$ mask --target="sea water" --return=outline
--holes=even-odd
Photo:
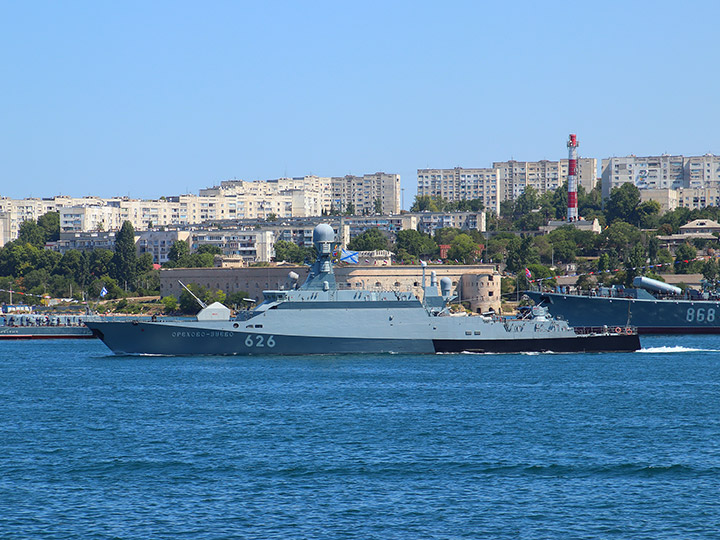
[[[713,336],[642,337],[644,352],[619,354],[443,355],[342,355],[275,357],[116,357],[98,341],[0,342],[0,539],[180,538],[197,539],[244,538],[382,539],[527,538],[718,538],[720,526],[720,338]]]

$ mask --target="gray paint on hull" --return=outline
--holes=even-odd
[[[302,336],[201,328],[184,328],[154,323],[132,323],[87,323],[110,349],[119,354],[135,354],[181,356],[216,355],[281,355],[367,353],[401,353],[430,354],[438,352],[476,352],[499,353],[526,352],[576,352],[631,351],[636,350],[640,347],[638,335],[616,336],[601,335],[526,339],[489,339],[481,338],[433,339],[428,336],[420,339],[324,336]]]

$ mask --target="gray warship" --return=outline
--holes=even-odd
[[[482,353],[634,351],[641,348],[637,332],[629,328],[614,332],[602,327],[591,329],[574,329],[565,322],[552,319],[543,308],[535,308],[516,318],[482,315],[455,316],[450,311],[452,282],[447,278],[441,278],[439,286],[434,271],[427,287],[423,268],[423,299],[418,298],[413,292],[339,289],[335,279],[332,258],[336,235],[328,224],[320,224],[312,231],[317,257],[304,284],[298,286],[296,280],[286,289],[264,291],[263,303],[233,319],[228,308],[218,303],[204,307],[194,320],[105,321],[91,320],[85,323],[114,353],[122,355],[275,355],[361,353],[446,353],[469,352]]]
[[[547,309],[553,316],[564,319],[572,325],[588,326],[603,324],[616,328],[632,325],[641,334],[720,334],[720,295],[691,289],[684,291],[678,287],[643,276],[637,276],[633,281],[634,288],[600,287],[587,293],[529,290],[523,292],[538,305]]]

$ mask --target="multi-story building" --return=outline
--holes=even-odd
[[[109,206],[93,204],[86,206],[72,206],[59,208],[60,230],[64,232],[109,231],[117,230],[121,227],[124,220],[122,219],[120,208]]]
[[[6,243],[17,238],[20,226],[25,220],[36,220],[46,213],[57,211],[61,208],[72,206],[80,206],[102,204],[103,200],[96,197],[89,197],[75,198],[64,196],[58,196],[51,198],[36,198],[14,199],[6,197],[0,197],[0,211],[6,214],[5,236],[0,236],[0,247]]]
[[[4,211],[0,211],[0,247],[11,241],[11,213]]]
[[[658,156],[631,156],[606,158],[602,160],[602,188],[603,198],[609,197],[611,190],[627,183],[632,183],[641,190],[675,190],[685,188],[700,189],[720,187],[720,157],[712,154],[687,157],[680,155],[669,155],[665,154]]]
[[[654,189],[649,190],[641,189],[640,194],[641,202],[652,200],[657,201],[660,205],[660,212],[662,213],[673,210],[679,207],[691,209],[701,209],[710,206],[715,206],[720,207],[720,188],[716,187],[709,187],[705,188]]]
[[[269,262],[274,256],[274,244],[275,238],[272,230],[259,230],[255,229],[247,230],[230,229],[228,230],[204,230],[192,231],[189,237],[190,251],[197,251],[200,246],[205,245],[215,246],[221,249],[224,257],[239,258],[246,262]]]
[[[486,231],[486,212],[421,212],[407,215],[415,218],[416,222],[416,226],[412,227],[419,231],[430,235],[434,235],[436,230],[444,228],[454,228],[462,230],[476,230],[482,232]]]
[[[640,189],[677,189],[685,186],[684,181],[684,156],[672,155],[652,156],[640,157],[632,155],[631,156],[607,158],[602,160],[602,190],[603,198],[609,197],[611,190],[625,183],[632,183]]]
[[[684,158],[684,187],[691,188],[720,188],[720,157],[712,154],[706,154],[702,156],[695,156]]]
[[[349,205],[353,206],[355,214],[372,215],[376,214],[381,215],[398,214],[401,209],[401,192],[400,175],[379,172],[374,174],[366,174],[361,177],[350,175],[342,177],[335,177],[331,178],[332,202],[332,209],[343,213]]]
[[[493,167],[499,170],[501,186],[501,201],[514,200],[522,194],[527,186],[531,186],[541,195],[562,186],[567,181],[568,173],[568,158],[557,161],[544,160],[532,162],[524,162],[512,160],[505,162],[494,162]],[[578,158],[578,183],[587,191],[594,189],[597,184],[597,160],[593,158]]]
[[[144,200],[121,197],[106,199],[95,197],[76,198],[61,196],[46,199],[30,198],[16,200],[0,196],[0,212],[4,213],[1,245],[17,237],[20,225],[25,220],[36,219],[47,213],[63,210],[61,218],[61,230],[67,232],[109,230],[118,230],[124,221],[130,221],[136,230],[141,231],[156,227],[179,226],[226,220],[308,217],[329,214],[333,206],[344,211],[352,203],[357,213],[376,214],[378,209],[385,213],[396,213],[400,211],[400,175],[381,173],[360,176],[350,176],[335,178],[311,176],[252,182],[233,180],[223,182],[218,186],[201,190],[199,195],[187,194],[153,200]]]
[[[61,232],[59,240],[48,244],[46,248],[56,251],[63,254],[70,250],[85,251],[89,252],[98,249],[114,250],[116,231],[79,231],[77,232]]]
[[[163,231],[142,231],[136,238],[136,245],[138,256],[148,252],[152,255],[154,263],[163,264],[169,260],[168,256],[174,243],[178,241],[187,241],[192,232],[185,230],[167,230]]]
[[[498,168],[476,168],[470,169],[458,167],[452,169],[417,169],[418,181],[417,196],[439,196],[451,202],[455,201],[480,199],[485,209],[497,214],[500,210],[501,192],[500,174]]]

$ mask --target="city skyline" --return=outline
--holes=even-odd
[[[1,38],[7,81],[0,110],[4,128],[0,133],[0,196],[18,198],[56,195],[147,198],[191,192],[235,178],[249,181],[310,175],[337,177],[382,172],[401,175],[405,209],[412,204],[417,188],[417,168],[490,167],[493,161],[564,159],[568,133],[578,133],[580,157],[720,153],[716,130],[719,108],[714,96],[719,76],[709,63],[719,5],[695,1],[681,10],[669,2],[604,3],[602,11],[584,5],[515,3],[510,7],[459,1],[441,7],[432,3],[297,4],[290,2],[269,6],[220,2],[201,7],[189,2],[126,3],[123,8],[86,2],[63,3],[6,4],[7,26]]]

